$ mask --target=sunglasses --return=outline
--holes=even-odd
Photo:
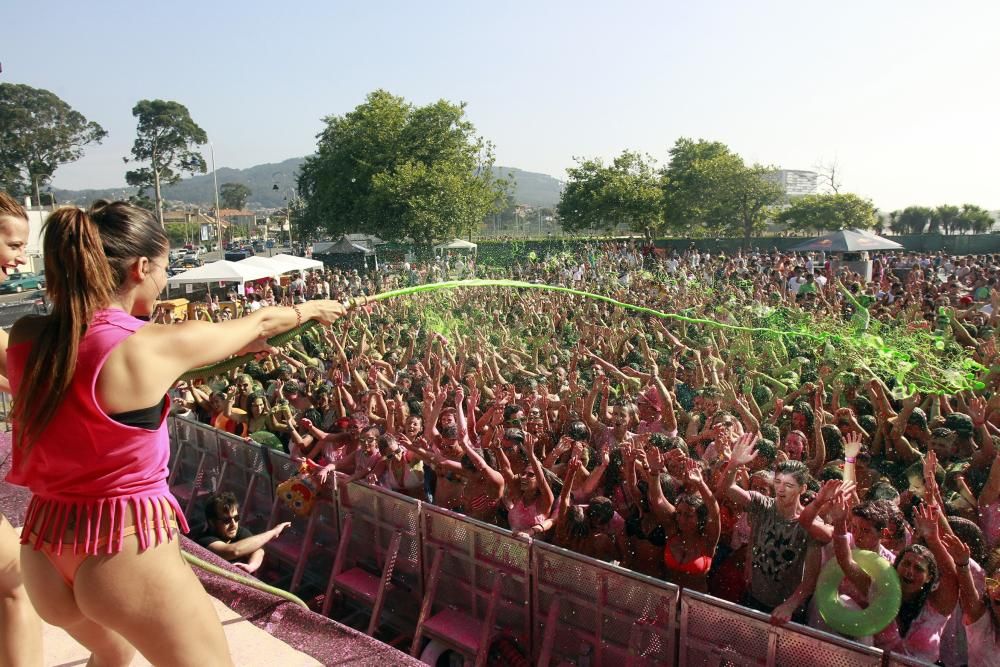
[[[516,425],[522,425],[524,421],[523,419],[519,418],[508,419],[508,423]]]
[[[234,524],[239,523],[240,519],[239,514],[238,514],[227,517],[223,517],[217,520],[225,524],[233,523]]]

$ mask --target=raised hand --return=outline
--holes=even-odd
[[[821,426],[825,423],[824,392],[824,385],[821,379],[818,384],[813,398],[814,418],[814,422]]]
[[[857,494],[857,486],[855,482],[849,481],[844,481],[841,485],[837,493],[838,497],[842,498],[847,502],[849,506],[853,506],[858,501]]]
[[[913,515],[916,528],[926,541],[931,542],[938,540],[939,536],[939,529],[938,518],[940,511],[936,505],[932,505],[927,503],[924,503],[915,509]]]
[[[941,540],[945,548],[951,556],[957,566],[967,566],[971,558],[971,548],[956,536],[949,533],[941,535]]]
[[[986,399],[980,396],[974,396],[967,402],[969,415],[975,425],[983,424],[986,422],[987,414],[987,403]]]
[[[846,458],[856,458],[860,452],[862,443],[862,439],[861,434],[853,431],[847,435],[843,443],[844,453]]]
[[[841,533],[846,532],[847,524],[847,518],[850,513],[850,506],[845,498],[839,495],[828,507],[827,517],[830,521],[837,529]]]
[[[739,466],[746,465],[753,461],[757,457],[756,443],[759,439],[759,434],[755,432],[747,433],[740,437],[734,445],[730,461],[730,465],[735,465]]]
[[[650,467],[650,472],[658,475],[658,474],[664,470],[663,456],[660,450],[656,448],[647,449],[647,457]]]
[[[821,506],[829,502],[832,502],[837,495],[843,483],[841,480],[826,480],[821,486],[819,491],[816,495],[814,502]]]
[[[704,483],[702,471],[698,463],[692,459],[688,459],[686,463],[686,474],[687,480],[691,485],[700,486]]]

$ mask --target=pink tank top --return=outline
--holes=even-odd
[[[534,503],[527,507],[520,499],[508,508],[508,520],[511,530],[515,532],[526,530],[539,523],[544,522],[547,518],[547,514],[536,512]]]
[[[105,361],[118,344],[146,324],[119,309],[98,310],[81,341],[74,376],[65,397],[51,421],[26,453],[15,446],[8,482],[28,487],[33,493],[22,531],[22,544],[28,544],[35,533],[34,548],[38,549],[49,532],[55,542],[50,545],[57,555],[66,545],[76,553],[97,555],[102,517],[108,516],[112,530],[102,551],[114,554],[122,549],[125,514],[131,505],[137,526],[155,525],[156,545],[171,538],[166,522],[164,503],[170,507],[182,532],[189,531],[184,514],[167,486],[169,450],[166,416],[171,403],[165,402],[159,428],[154,431],[120,424],[109,417],[96,402],[96,381]],[[8,377],[15,395],[23,377],[32,342],[26,341],[8,348]],[[147,530],[136,531],[141,551],[151,546]],[[63,544],[67,528],[73,532],[72,543]]]

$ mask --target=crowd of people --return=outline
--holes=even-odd
[[[581,289],[661,311],[686,313],[688,321],[644,316],[584,297],[531,290],[472,288],[374,303],[353,310],[330,329],[308,331],[293,343],[224,375],[176,385],[173,412],[311,460],[319,482],[363,480],[513,531],[771,614],[774,623],[793,620],[828,630],[813,601],[818,572],[827,560],[836,559],[847,576],[840,589],[846,605],[866,607],[871,581],[853,560],[850,546],[875,551],[894,564],[904,597],[897,620],[866,643],[947,665],[995,664],[1000,582],[991,583],[1000,564],[1000,464],[996,464],[1000,416],[993,330],[1000,312],[1000,258],[894,253],[875,255],[871,279],[841,268],[833,256],[753,251],[720,256],[698,251],[655,253],[631,243],[609,243],[528,259],[509,267],[465,265],[479,277],[506,277]],[[980,390],[910,393],[890,374],[875,373],[859,359],[841,358],[824,342],[714,327],[709,320],[739,326],[776,311],[788,321],[826,322],[846,329],[873,322],[927,332],[960,346],[977,367]],[[285,286],[268,285],[236,300],[300,304],[322,295],[348,303],[385,290],[448,277],[443,260],[428,266],[398,264],[364,276],[341,270],[312,271]]]
[[[166,281],[167,240],[151,215],[125,204],[101,202],[90,210],[60,209],[49,220],[43,244],[53,313],[15,324],[2,366],[14,394],[14,459],[8,481],[30,487],[33,495],[21,533],[20,566],[0,563],[14,577],[0,581],[23,609],[23,588],[41,617],[66,629],[94,652],[95,664],[127,664],[137,649],[156,664],[228,664],[224,636],[204,593],[180,557],[177,536],[188,524],[166,486],[166,413],[197,420],[309,461],[317,482],[362,480],[540,540],[768,613],[777,624],[791,620],[827,629],[815,605],[817,575],[834,558],[845,574],[839,590],[845,605],[864,608],[875,588],[851,547],[878,553],[893,564],[902,590],[902,608],[889,626],[862,641],[942,665],[1000,665],[996,631],[1000,618],[1000,449],[1000,369],[993,335],[1000,312],[1000,257],[878,253],[870,277],[852,273],[831,257],[756,250],[724,255],[692,250],[663,253],[629,243],[588,244],[498,267],[462,261],[462,274],[572,287],[684,318],[663,318],[572,294],[504,288],[467,288],[370,303],[366,295],[452,276],[459,262],[400,263],[365,273],[322,269],[203,304],[188,321],[156,303]],[[968,359],[961,378],[907,385],[891,366],[910,362],[885,350],[868,360],[834,332],[896,331],[924,331],[931,346]],[[256,572],[273,531],[257,536],[241,533],[232,497],[212,501],[205,545]],[[0,258],[5,268],[21,261],[27,218],[7,201],[0,213]],[[252,351],[256,359],[239,368],[199,380],[175,381],[191,368]],[[310,319],[321,322],[278,350],[265,341]],[[10,561],[7,536],[0,534],[0,556]]]

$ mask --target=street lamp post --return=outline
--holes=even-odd
[[[289,245],[290,251],[293,250],[292,221],[291,215],[293,204],[298,200],[298,196],[294,189],[290,187],[285,188],[286,214],[286,224],[288,225]],[[282,190],[276,182],[273,186],[273,190]]]
[[[208,142],[210,149],[214,186],[215,208],[215,212],[217,231],[217,241],[218,249],[221,258],[223,241],[222,234],[222,223],[220,215],[219,194],[213,144]]]

